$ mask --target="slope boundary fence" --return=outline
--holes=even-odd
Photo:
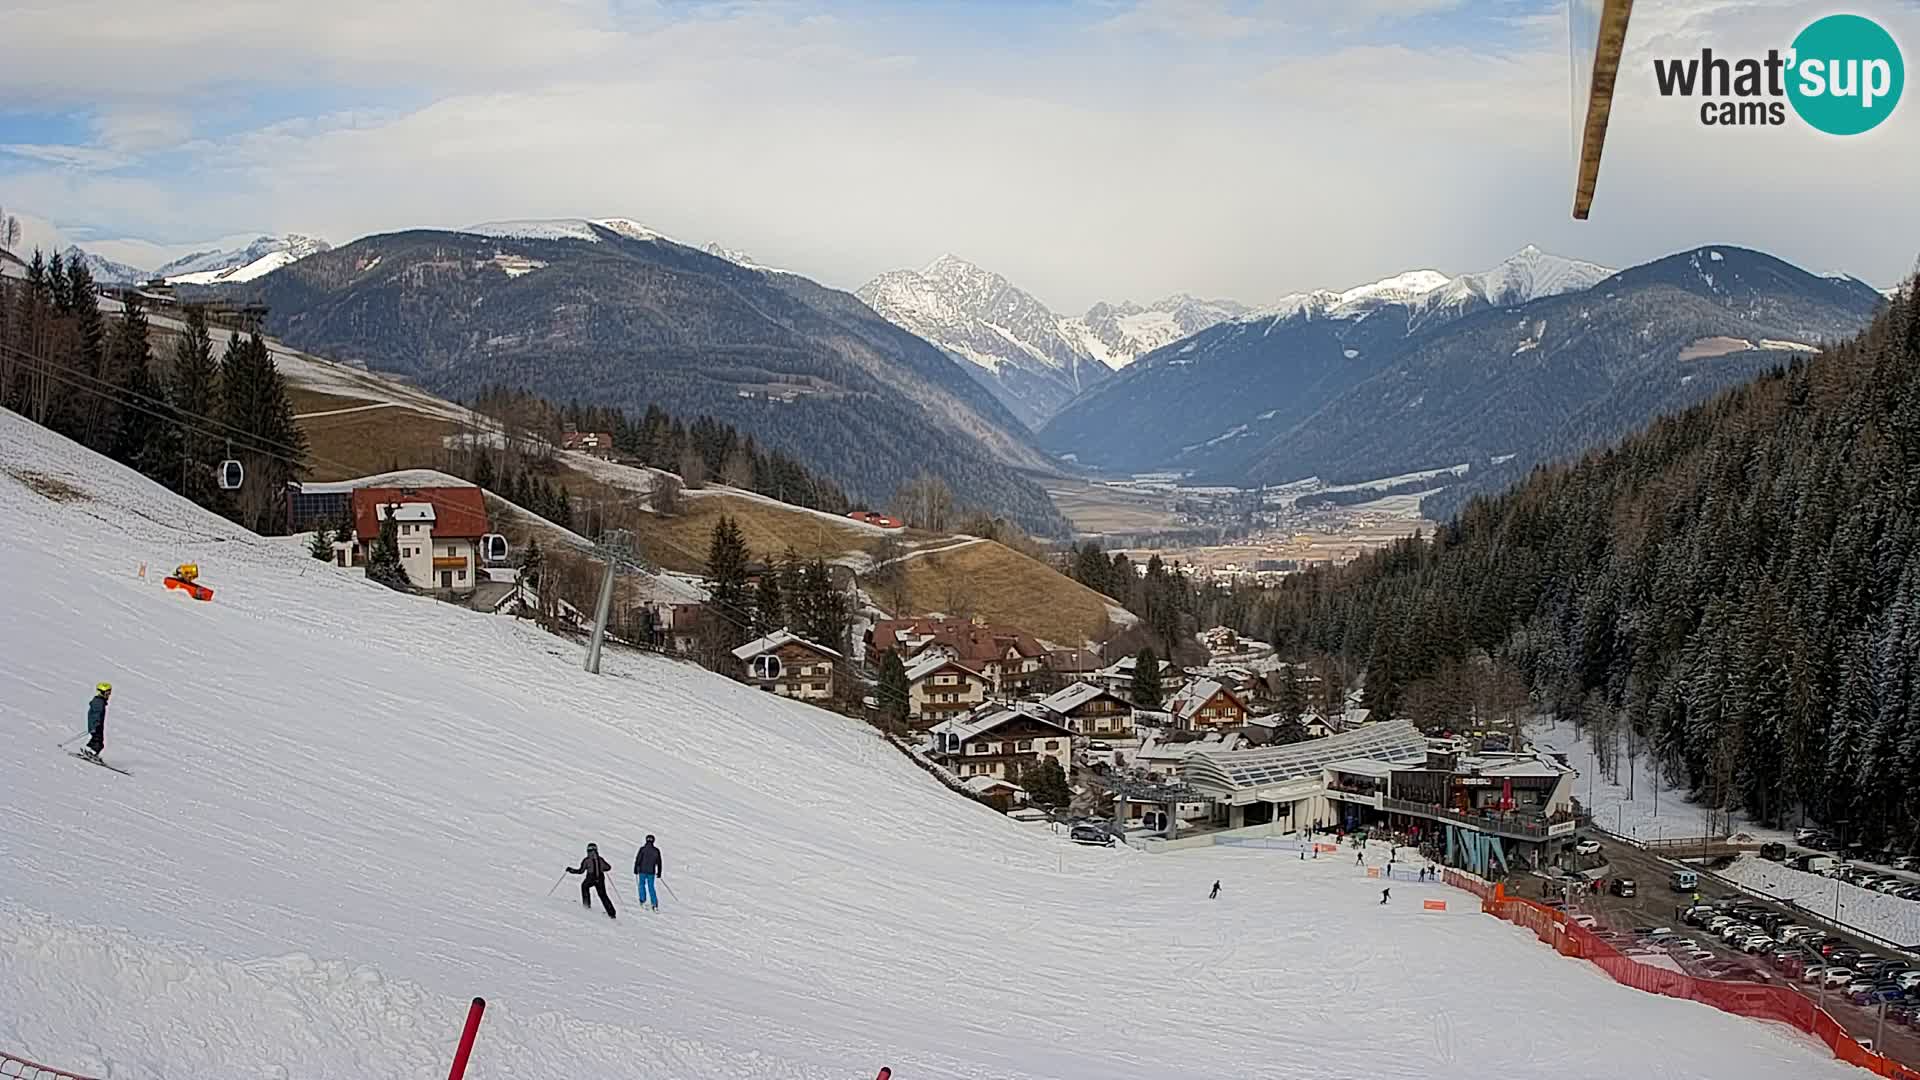
[[[93,1080],[93,1078],[47,1066],[0,1051],[0,1077],[9,1080]]]
[[[1532,930],[1538,938],[1564,956],[1589,961],[1620,983],[1645,992],[1700,1002],[1736,1015],[1790,1025],[1824,1043],[1837,1058],[1892,1080],[1920,1080],[1920,1071],[1865,1048],[1832,1016],[1802,994],[1781,986],[1707,979],[1641,963],[1623,953],[1585,927],[1569,922],[1561,911],[1527,899],[1506,896],[1503,886],[1494,886],[1482,903],[1484,913]]]

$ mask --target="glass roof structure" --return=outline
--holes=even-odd
[[[1328,765],[1358,759],[1408,766],[1424,765],[1427,758],[1427,739],[1411,721],[1397,721],[1369,725],[1336,735],[1281,746],[1231,751],[1194,751],[1181,765],[1182,778],[1202,788],[1228,792],[1273,785],[1320,774]]]

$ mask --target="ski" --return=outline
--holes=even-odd
[[[127,776],[133,775],[129,770],[106,762],[97,757],[82,753],[72,751],[68,751],[69,755],[77,759],[91,763]]]

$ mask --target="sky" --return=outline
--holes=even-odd
[[[1652,59],[1784,49],[1804,24],[1839,9],[1874,17],[1920,60],[1920,0],[1850,0],[1844,10],[1802,0],[1644,0],[1635,10],[1592,220],[1572,221],[1573,135],[1565,0],[933,0],[923,2],[567,0],[536,5],[467,0],[270,5],[244,0],[8,0],[7,37],[19,43],[0,68],[0,206],[23,217],[30,240],[65,240],[146,269],[181,253],[264,232],[306,232],[338,244],[375,232],[530,217],[629,217],[691,244],[718,243],[841,288],[951,252],[1004,274],[1058,310],[1184,292],[1261,304],[1302,289],[1349,286],[1412,268],[1479,271],[1525,245],[1621,267],[1708,242],[1758,247],[1818,272],[1845,271],[1886,287],[1912,271],[1920,243],[1920,100],[1907,100],[1873,133],[1836,139],[1803,126],[1705,129],[1693,103],[1657,96]]]

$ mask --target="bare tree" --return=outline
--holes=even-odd
[[[708,471],[704,457],[692,449],[688,449],[682,452],[679,464],[679,472],[686,486],[698,490],[704,486],[708,478]]]
[[[681,490],[682,486],[680,479],[669,474],[661,474],[655,477],[655,482],[651,492],[650,504],[655,513],[669,517],[676,516],[681,512],[682,506]]]

